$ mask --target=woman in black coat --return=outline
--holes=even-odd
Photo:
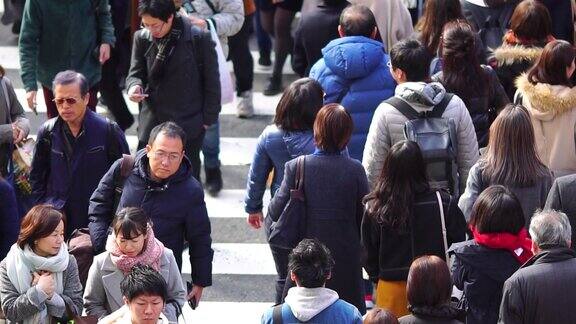
[[[510,101],[494,70],[490,67],[479,63],[475,54],[475,48],[480,45],[476,42],[474,31],[464,19],[446,23],[442,34],[441,49],[443,65],[443,71],[433,76],[433,80],[443,84],[447,92],[456,94],[464,101],[472,119],[476,133],[479,148],[485,147],[488,143],[488,137],[489,129],[498,112]]]
[[[445,247],[437,192],[429,187],[426,175],[426,169],[421,151],[416,142],[403,141],[394,145],[385,159],[381,175],[373,191],[365,197],[366,209],[362,223],[362,233],[363,255],[365,255],[364,266],[371,280],[377,283],[377,306],[390,310],[399,317],[408,314],[406,294],[406,282],[410,265],[415,258],[424,255],[435,255],[445,259]],[[463,216],[457,205],[457,200],[451,198],[449,194],[439,191],[445,218],[447,244],[464,241],[466,225]]]
[[[366,311],[363,291],[360,238],[360,226],[363,212],[362,199],[368,191],[367,179],[363,168],[359,161],[350,158],[347,153],[346,146],[350,139],[353,127],[352,119],[343,107],[337,104],[330,104],[323,107],[317,115],[314,125],[314,137],[317,149],[313,154],[304,157],[304,187],[306,210],[306,228],[303,238],[317,238],[329,248],[335,260],[335,266],[330,280],[326,283],[326,287],[335,290],[342,299],[356,306],[363,315]],[[284,177],[281,186],[269,205],[268,214],[274,221],[278,220],[289,200],[290,190],[294,185],[295,180],[296,160],[292,160],[286,164]],[[293,285],[287,277],[285,292]]]
[[[497,185],[489,187],[483,191],[474,205],[470,225],[470,229],[473,235],[473,240],[455,244],[449,250],[450,255],[454,255],[452,266],[452,276],[455,286],[464,292],[465,300],[463,304],[467,306],[466,324],[489,324],[498,322],[499,309],[502,298],[502,291],[504,283],[517,269],[533,255],[531,251],[531,243],[524,225],[524,217],[521,205],[512,192],[503,186]]]

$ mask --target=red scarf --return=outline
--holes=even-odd
[[[474,239],[478,244],[489,248],[498,249],[502,249],[510,251],[519,262],[523,264],[534,255],[531,250],[531,241],[528,237],[527,230],[523,227],[519,233],[515,235],[508,233],[479,233],[476,228],[471,226],[470,229],[472,231]]]

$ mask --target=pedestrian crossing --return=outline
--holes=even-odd
[[[269,97],[263,95],[261,91],[270,71],[255,64],[254,104],[256,116],[251,119],[237,119],[235,102],[223,106],[220,118],[221,148],[220,156],[224,182],[224,190],[216,197],[206,196],[206,203],[211,222],[214,254],[213,269],[213,286],[204,289],[202,299],[197,309],[193,310],[186,305],[184,309],[186,323],[258,323],[262,314],[274,302],[274,282],[276,273],[273,260],[262,229],[256,231],[247,225],[243,202],[245,193],[246,179],[256,146],[257,138],[265,127],[271,123],[280,95]],[[46,120],[46,109],[41,91],[37,92],[37,115],[27,108],[26,97],[19,74],[19,66],[18,51],[14,37],[3,37],[9,34],[9,26],[0,26],[0,63],[5,69],[15,88],[17,96],[31,122],[31,135],[35,136],[39,126]],[[135,151],[137,144],[136,125],[125,131],[131,150]],[[190,266],[186,250],[183,256],[184,262],[182,272],[183,280],[190,280]],[[297,78],[289,67],[289,59],[284,70],[284,85]],[[131,113],[137,118],[138,112],[138,105],[126,100]],[[108,116],[106,107],[97,106],[97,112]],[[264,212],[270,197],[268,191],[264,198]],[[258,53],[254,54],[254,61],[258,60]]]

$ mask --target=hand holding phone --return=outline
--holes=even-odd
[[[198,305],[198,300],[196,296],[197,291],[194,291],[195,289],[198,290],[198,288],[202,289],[202,287],[194,286],[191,282],[187,282],[187,288],[189,300],[188,301],[189,306],[194,310],[195,310]],[[199,291],[200,295],[202,290]]]

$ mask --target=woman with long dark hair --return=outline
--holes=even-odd
[[[266,190],[268,179],[271,171],[273,175],[270,187],[270,194],[272,198],[282,183],[284,175],[284,167],[287,162],[299,156],[313,153],[315,148],[314,142],[313,127],[316,116],[323,104],[323,91],[321,85],[315,80],[308,78],[303,78],[293,82],[284,92],[277,106],[273,125],[267,126],[259,137],[255,154],[249,172],[246,191],[245,204],[245,210],[248,215],[247,221],[250,226],[258,230],[264,224],[267,235],[272,222],[270,217],[264,218],[262,211],[263,207],[263,197]],[[278,274],[276,285],[276,303],[280,303],[287,273],[287,269],[289,250],[271,246],[272,253]]]
[[[494,51],[494,56],[489,59],[491,67],[494,67],[501,82],[509,98],[513,98],[516,88],[514,82],[519,75],[529,69],[538,58],[542,52],[543,47],[555,38],[551,35],[551,17],[546,7],[536,0],[523,0],[515,9],[510,20],[510,28],[504,36],[502,46],[498,48]]]
[[[317,148],[314,153],[303,158],[304,182],[303,188],[306,208],[306,225],[301,238],[316,238],[328,247],[334,257],[335,263],[330,280],[326,283],[326,287],[335,290],[342,299],[356,306],[363,315],[366,311],[363,291],[360,236],[360,228],[363,212],[362,199],[368,191],[368,186],[365,172],[360,162],[349,157],[346,148],[351,136],[353,128],[352,118],[345,108],[337,104],[328,104],[319,111],[314,122],[314,140]],[[286,163],[284,177],[280,188],[270,203],[267,217],[277,221],[288,203],[291,189],[294,188],[298,158]],[[294,283],[286,282],[285,293]]]
[[[469,228],[473,235],[473,239],[468,241],[456,244],[450,248],[449,253],[454,255],[452,266],[452,276],[456,287],[464,292],[464,297],[462,303],[467,310],[466,323],[471,324],[494,324],[498,322],[498,315],[504,282],[525,262],[533,255],[531,251],[531,243],[528,237],[528,232],[524,225],[525,216],[523,212],[519,201],[515,195],[505,187],[500,185],[487,187],[478,198],[473,207]]]
[[[445,252],[440,207],[437,194],[440,194],[445,221],[448,244],[465,240],[465,220],[456,203],[447,193],[434,191],[429,187],[424,160],[418,144],[408,141],[403,141],[393,145],[385,160],[382,171],[374,190],[365,197],[365,211],[362,224],[362,241],[365,254],[364,266],[371,279],[377,283],[377,306],[392,310],[397,316],[408,315],[406,292],[406,281],[410,264],[418,256],[430,254],[445,258]]]
[[[572,45],[565,41],[554,41],[546,45],[535,65],[525,74],[519,77],[516,83],[518,87],[517,98],[528,110],[530,114],[536,142],[537,153],[542,162],[553,172],[555,177],[576,173],[576,146],[574,132],[576,121],[576,90],[573,86],[571,78],[576,68],[575,64],[576,50]]]
[[[479,146],[481,148],[487,145],[489,128],[498,111],[508,104],[509,100],[495,72],[488,66],[479,63],[475,54],[477,44],[474,32],[468,23],[464,20],[458,20],[447,23],[444,28],[440,49],[443,65],[443,71],[433,76],[433,80],[442,83],[447,91],[458,95],[464,102],[472,118]]]
[[[490,128],[490,139],[486,152],[471,169],[467,181],[465,192],[460,198],[459,205],[466,218],[470,219],[473,206],[482,191],[492,185],[504,185],[518,197],[526,218],[525,224],[528,228],[531,215],[538,209],[544,207],[548,192],[551,188],[552,178],[550,171],[540,160],[536,152],[534,137],[534,133],[529,114],[523,106],[510,104],[502,110]]]
[[[427,48],[431,55],[436,56],[440,56],[438,52],[443,29],[446,23],[464,18],[459,0],[426,0],[423,15],[418,22],[415,28],[415,37],[421,41],[423,45]],[[486,63],[486,57],[482,46],[478,46],[475,50],[479,63]],[[441,70],[441,63],[434,59],[430,73],[433,74]],[[478,37],[477,43],[482,44]]]

